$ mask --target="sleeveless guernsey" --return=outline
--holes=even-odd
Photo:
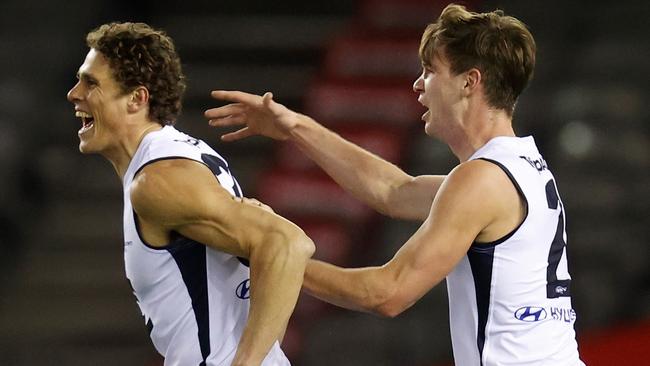
[[[473,243],[467,254],[447,277],[450,313],[450,323],[454,356],[457,365],[534,365],[571,366],[584,365],[579,359],[574,328],[576,314],[571,305],[570,276],[568,272],[566,252],[565,214],[553,176],[538,150],[532,137],[498,137],[491,140],[469,159],[483,159],[499,166],[508,176],[526,203],[527,213],[521,225],[500,240],[490,243]]]
[[[205,164],[215,175],[217,183],[234,195],[241,197],[241,189],[231,174],[226,160],[202,141],[182,133],[169,125],[160,130],[147,134],[140,144],[123,179],[124,191],[124,254],[126,275],[132,287],[155,348],[165,358],[165,366],[203,365],[212,366],[221,365],[230,366],[247,320],[249,307],[249,270],[244,260],[230,254],[216,250],[177,234],[172,236],[171,242],[163,248],[150,247],[139,235],[137,219],[130,200],[130,186],[137,173],[148,164],[165,159],[189,159]],[[262,364],[266,366],[290,365],[276,341]]]

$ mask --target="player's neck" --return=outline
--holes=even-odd
[[[478,150],[493,138],[500,136],[507,136],[514,137],[515,135],[512,125],[512,119],[510,115],[503,110],[490,109],[486,107],[473,110],[469,110],[465,115],[463,121],[460,125],[459,132],[452,141],[448,143],[452,151],[461,163],[466,161]]]
[[[145,136],[150,133],[162,129],[162,127],[158,122],[146,121],[148,122],[132,126],[129,129],[113,148],[108,151],[103,152],[102,154],[113,166],[118,176],[122,179],[126,173],[128,167],[140,144]]]

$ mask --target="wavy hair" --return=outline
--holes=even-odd
[[[125,94],[140,86],[146,87],[149,92],[149,117],[162,125],[173,125],[182,110],[182,97],[186,87],[185,78],[182,72],[180,59],[176,52],[173,40],[162,31],[154,29],[145,23],[119,23],[113,22],[101,26],[87,34],[86,41],[88,46],[100,52],[108,61],[114,77]]]

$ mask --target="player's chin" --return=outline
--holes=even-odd
[[[425,121],[424,128],[424,132],[429,136],[434,136],[432,123],[429,121]]]
[[[85,154],[90,154],[91,152],[89,150],[87,145],[82,142],[82,143],[79,144],[79,149],[80,153]]]
[[[436,129],[435,125],[431,122],[427,122],[425,125],[424,130],[425,134],[430,137],[437,138],[439,139],[440,138],[440,134]]]
[[[97,149],[93,147],[93,144],[89,141],[87,141],[83,139],[82,138],[79,144],[79,151],[83,154],[92,154],[97,152]]]

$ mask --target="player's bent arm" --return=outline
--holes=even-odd
[[[383,214],[396,218],[424,221],[428,215],[434,197],[445,177],[431,175],[415,177],[409,175],[395,165],[343,138],[339,135],[323,126],[308,116],[296,114],[297,121],[290,130],[289,134],[291,138],[303,152],[315,162],[340,185],[358,199],[364,202]]]
[[[449,274],[467,252],[470,246],[481,233],[493,223],[498,215],[502,212],[498,202],[500,188],[489,178],[496,173],[492,170],[486,173],[474,163],[465,163],[454,170],[443,184],[431,208],[429,216],[413,236],[405,243],[391,260],[383,266],[352,269],[344,269],[325,263],[311,260],[306,269],[304,286],[310,294],[325,301],[350,309],[369,312],[384,316],[393,317],[407,309]]]
[[[299,227],[279,216],[260,207],[244,203],[233,197],[221,187],[208,168],[197,162],[187,160],[175,159],[161,161],[148,165],[139,173],[131,187],[131,200],[143,228],[153,228],[151,239],[158,244],[166,243],[163,237],[175,232],[216,249],[249,259],[251,276],[251,292],[249,317],[238,347],[233,365],[259,365],[275,342],[283,336],[289,318],[295,306],[300,289],[307,260],[313,254],[314,245]]]
[[[412,177],[393,164],[344,139],[307,116],[293,111],[274,101],[270,92],[262,96],[236,91],[212,91],[212,97],[234,103],[222,107],[206,110],[205,115],[213,126],[246,126],[239,130],[223,135],[222,140],[231,141],[257,134],[280,140],[291,140],[335,180],[340,185],[359,199],[383,214],[398,218],[423,221],[427,217],[433,198],[445,176],[432,176]]]

